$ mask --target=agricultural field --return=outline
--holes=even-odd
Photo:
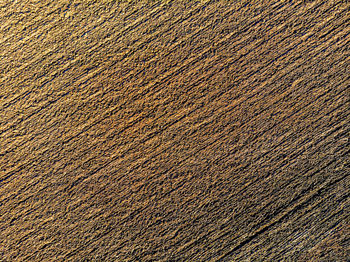
[[[247,1],[208,0],[194,1],[68,1],[0,0],[0,261],[350,261],[350,148],[349,144],[350,122],[350,4],[346,1]]]

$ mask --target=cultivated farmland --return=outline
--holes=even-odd
[[[222,0],[190,1],[24,1],[0,0],[0,261],[349,261],[350,192],[349,139],[350,128],[349,5],[346,1],[226,1]]]

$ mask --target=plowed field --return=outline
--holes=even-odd
[[[350,104],[350,4],[346,1],[226,1],[222,0],[190,1],[48,1],[0,0],[0,261],[350,261],[350,255],[350,166],[349,162]]]

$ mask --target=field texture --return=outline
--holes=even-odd
[[[348,1],[223,1],[48,1],[0,0],[0,261],[350,261],[350,142],[350,5]]]

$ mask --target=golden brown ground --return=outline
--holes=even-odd
[[[350,119],[349,66],[349,6],[347,1],[131,1],[0,1],[0,261],[349,261],[349,189],[350,185],[349,146]]]

